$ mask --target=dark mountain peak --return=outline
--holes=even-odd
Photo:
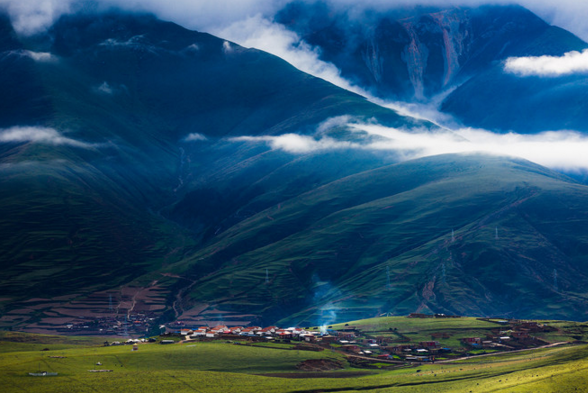
[[[309,43],[320,48],[323,60],[334,63],[342,72],[343,76],[383,97],[412,98],[422,99],[437,94],[485,68],[493,62],[518,51],[549,28],[548,24],[526,9],[517,5],[469,7],[405,7],[382,10],[356,7],[346,8],[331,6],[320,2],[309,4],[302,2],[288,4],[277,16],[276,20],[298,33]]]
[[[580,51],[588,47],[586,43],[563,29],[551,26],[528,9],[518,5],[485,5],[477,7],[404,7],[384,9],[382,5],[371,9],[362,6],[344,7],[322,2],[307,3],[300,1],[289,4],[275,19],[297,33],[310,44],[320,49],[321,59],[338,67],[343,77],[381,98],[411,101],[428,101],[433,98],[449,93],[441,108],[466,125],[499,131],[536,132],[561,129],[587,130],[586,81],[582,75],[553,78],[521,78],[504,72],[504,62],[507,58],[546,55],[561,56],[570,51]],[[543,109],[540,114],[535,110],[540,101]]]

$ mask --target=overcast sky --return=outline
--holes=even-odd
[[[80,7],[89,7],[98,3],[101,7],[115,6],[129,10],[136,10],[153,12],[161,18],[173,21],[189,28],[204,31],[218,30],[240,20],[259,14],[269,17],[291,0],[126,0],[0,0],[0,4],[8,10],[19,30],[23,32],[33,32],[46,27],[61,14],[71,12]],[[567,29],[588,41],[588,24],[585,19],[588,15],[588,0],[521,0],[516,2],[528,8],[549,22]],[[414,0],[326,0],[340,7],[359,6],[364,7],[387,8],[399,5],[416,4]],[[476,5],[488,3],[500,4],[513,3],[513,1],[505,0],[486,1],[478,0],[421,0],[419,4],[436,5]]]

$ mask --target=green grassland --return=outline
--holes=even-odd
[[[98,337],[72,336],[71,337],[63,336],[31,334],[16,332],[10,332],[0,331],[0,353],[17,352],[21,351],[26,352],[30,352],[41,351],[46,349],[53,350],[60,350],[92,346],[96,346],[102,344],[104,340]]]
[[[381,317],[330,325],[334,330],[349,329],[357,329],[364,335],[375,337],[383,337],[395,339],[398,343],[402,343],[402,337],[408,337],[411,343],[416,343],[424,341],[437,341],[444,347],[468,349],[459,339],[469,337],[479,337],[483,338],[487,335],[496,335],[491,331],[510,331],[511,327],[471,317],[451,318],[412,318],[396,316],[394,317]],[[580,322],[566,321],[543,320],[538,322],[545,325],[549,331],[542,331],[532,332],[531,335],[548,343],[574,342],[578,341],[583,342],[588,341],[588,324]],[[491,350],[481,350],[487,353]],[[467,353],[476,353],[471,351]]]
[[[534,334],[539,338],[549,342],[561,342],[565,341],[569,342],[577,340],[578,341],[588,341],[588,323],[583,323],[563,321],[540,321],[558,330],[547,332],[539,332]]]
[[[55,340],[47,336],[29,336],[36,344],[21,343],[17,346],[0,346],[0,384],[3,392],[121,392],[154,392],[165,391],[188,392],[311,392],[315,391],[424,392],[581,392],[588,383],[588,347],[584,345],[553,348],[472,358],[460,362],[404,367],[389,371],[372,370],[370,375],[356,377],[351,373],[359,371],[349,367],[341,354],[329,351],[314,352],[260,348],[222,342],[163,345],[157,344],[141,344],[135,353],[130,346],[103,347],[91,344],[80,345],[80,339],[63,339],[65,347],[42,351],[33,346],[42,342]],[[295,369],[297,363],[311,359],[329,359],[343,361],[345,369],[326,373],[330,378],[294,378],[308,375]],[[37,371],[57,372],[59,376],[45,377],[31,377],[28,373]],[[87,371],[95,369],[114,370],[107,373],[94,373]],[[33,345],[25,351],[22,345]],[[346,375],[351,378],[333,378]],[[282,377],[270,377],[271,373]]]
[[[583,260],[588,239],[579,229],[588,219],[584,203],[588,189],[560,175],[527,162],[496,157],[447,155],[414,160],[367,171],[337,180],[271,207],[222,232],[190,259],[182,262],[181,267],[198,282],[190,290],[191,301],[217,304],[223,309],[261,314],[283,325],[309,325],[364,318],[385,313],[406,314],[417,310],[463,315],[502,315],[522,318],[545,317],[568,319],[584,319],[582,309],[588,289],[578,277],[588,275]],[[558,285],[554,286],[553,274],[558,271]],[[566,270],[562,266],[574,266],[574,272]]]
[[[354,328],[359,330],[364,334],[376,337],[381,337],[399,338],[398,333],[409,338],[411,343],[416,343],[426,341],[439,341],[443,347],[458,348],[462,347],[461,338],[470,337],[484,337],[488,334],[492,334],[492,329],[500,329],[500,325],[470,317],[441,319],[433,318],[422,319],[418,318],[396,317],[382,317],[332,325],[333,329],[338,330],[348,328]],[[435,333],[447,334],[446,338],[440,337],[431,337]]]

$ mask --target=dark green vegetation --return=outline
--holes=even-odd
[[[471,310],[480,315],[504,315],[584,318],[585,289],[582,278],[588,273],[585,266],[586,239],[579,230],[587,221],[584,202],[588,196],[586,188],[528,162],[481,156],[440,156],[402,163],[347,177],[282,203],[246,220],[218,236],[210,246],[196,253],[193,272],[204,277],[191,289],[194,301],[212,302],[230,310],[267,310],[269,298],[285,319],[280,324],[312,324],[390,312],[407,314],[418,309],[451,314],[464,314]],[[269,270],[270,280],[265,284],[265,269]],[[307,308],[296,314],[296,307]]]
[[[120,330],[136,323],[141,330],[178,318],[195,325],[207,322],[317,324],[383,314],[419,311],[586,320],[588,225],[588,187],[527,161],[485,156],[438,156],[403,162],[394,153],[367,151],[364,143],[378,141],[345,125],[350,122],[370,122],[398,128],[437,128],[430,123],[403,116],[299,71],[280,59],[143,15],[70,15],[59,20],[48,33],[24,39],[15,36],[6,18],[0,19],[0,84],[5,92],[0,99],[0,269],[1,328],[60,329],[73,320],[84,330],[96,325],[95,319],[117,318]],[[313,151],[302,149],[309,141],[323,147]],[[116,321],[103,322],[113,329]]]
[[[88,391],[115,392],[123,391],[136,392],[166,391],[189,392],[312,392],[316,391],[333,392],[341,391],[448,392],[464,391],[487,392],[505,391],[530,392],[569,392],[582,391],[587,382],[588,350],[585,345],[559,347],[470,358],[462,361],[429,365],[399,365],[395,370],[364,370],[352,368],[344,355],[329,351],[318,352],[290,350],[287,345],[280,349],[260,348],[223,342],[175,344],[171,345],[141,344],[135,353],[130,346],[117,346],[79,345],[79,341],[66,340],[58,347],[49,343],[56,341],[53,336],[22,336],[23,343],[10,342],[14,337],[3,335],[0,339],[0,364],[2,368],[0,383],[5,392],[27,391],[32,392]],[[299,363],[310,359],[324,359],[339,362],[345,368],[316,374],[296,369]],[[38,371],[58,372],[56,377],[31,377],[28,373]],[[113,370],[109,372],[95,373],[88,370]],[[45,345],[48,350],[40,351],[40,345]]]
[[[230,216],[252,195],[227,176],[228,194],[223,187],[211,188],[205,179],[249,159],[261,161],[267,172],[293,161],[290,155],[274,154],[266,161],[254,159],[266,150],[227,141],[224,137],[313,131],[321,121],[336,115],[356,115],[394,125],[424,123],[407,119],[299,71],[282,60],[258,51],[245,49],[206,34],[192,32],[146,15],[132,16],[109,14],[64,17],[46,34],[22,40],[14,34],[7,18],[0,18],[1,43],[0,82],[3,92],[0,102],[0,125],[9,136],[0,143],[0,217],[0,266],[3,271],[0,287],[3,314],[13,309],[22,310],[6,320],[6,326],[25,320],[29,322],[58,315],[29,310],[40,304],[18,304],[33,297],[48,301],[58,296],[67,296],[58,301],[81,299],[97,290],[117,289],[143,276],[133,287],[154,283],[169,287],[178,279],[153,273],[190,255],[211,225],[220,223],[219,210]],[[210,190],[202,206],[211,205],[198,216],[182,207]],[[336,172],[334,178],[377,164],[382,160],[375,158]],[[205,135],[209,141],[183,142],[192,132]],[[186,154],[193,144],[205,146]],[[54,303],[40,306],[46,310],[56,307]],[[242,176],[240,180],[248,185],[252,179]]]
[[[466,125],[494,130],[531,133],[540,131],[570,129],[588,132],[586,75],[550,78],[531,77],[523,78],[503,72],[504,62],[508,57],[540,56],[545,55],[562,56],[565,52],[586,50],[588,44],[566,31],[548,24],[529,11],[519,6],[485,6],[474,8],[460,7],[445,9],[420,7],[358,12],[357,7],[349,11],[319,2],[296,1],[289,4],[277,15],[277,21],[299,34],[308,43],[321,49],[321,58],[336,65],[342,72],[343,76],[383,98],[404,99],[422,99],[449,92],[440,109],[452,114]]]

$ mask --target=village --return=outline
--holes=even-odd
[[[550,326],[533,321],[526,321],[477,318],[477,320],[489,322],[497,326],[487,331],[486,335],[458,337],[459,345],[448,346],[442,342],[449,336],[445,332],[432,332],[429,341],[415,341],[394,328],[386,332],[368,332],[348,324],[342,327],[338,325],[336,330],[332,326],[298,327],[280,328],[276,326],[231,326],[221,325],[190,328],[184,327],[182,322],[175,322],[167,326],[168,331],[159,337],[159,343],[168,344],[222,340],[233,344],[262,346],[266,343],[273,343],[275,349],[281,344],[290,344],[281,349],[317,351],[331,350],[347,354],[354,363],[368,365],[374,362],[398,363],[415,362],[433,362],[497,352],[534,348],[549,344],[533,334],[552,331]],[[404,318],[462,318],[455,316],[412,314]],[[136,340],[129,340],[129,343],[136,343]]]
[[[154,313],[135,313],[131,314],[103,316],[96,318],[86,318],[79,316],[73,321],[62,326],[55,331],[62,334],[105,335],[130,336],[145,335],[152,329],[157,316]]]

